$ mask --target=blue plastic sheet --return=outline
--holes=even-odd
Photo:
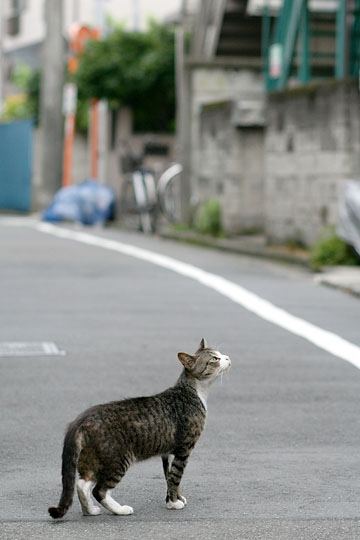
[[[95,225],[102,224],[113,219],[115,215],[115,195],[112,189],[105,185],[91,179],[87,179],[73,186],[63,188],[58,191],[49,207],[43,212],[42,217],[43,221],[58,222],[66,221],[77,222],[86,225]]]

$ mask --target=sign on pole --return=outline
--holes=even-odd
[[[279,78],[282,72],[283,48],[281,44],[277,43],[270,46],[269,63],[270,78]]]
[[[63,99],[63,115],[67,116],[76,112],[77,98],[77,86],[73,83],[68,83],[64,86]]]

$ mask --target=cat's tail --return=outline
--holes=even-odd
[[[57,507],[50,507],[48,511],[51,517],[55,519],[62,518],[68,510],[72,504],[75,484],[76,470],[78,458],[81,450],[81,442],[82,438],[77,425],[71,424],[69,427],[65,436],[62,457],[62,482],[63,488],[59,503]]]

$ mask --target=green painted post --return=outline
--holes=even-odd
[[[351,31],[350,52],[350,67],[349,71],[351,76],[360,78],[360,0],[355,0],[353,16],[353,23]]]
[[[295,45],[297,40],[299,29],[299,25],[304,3],[305,5],[305,0],[298,0],[292,4],[288,3],[288,10],[287,19],[285,22],[287,26],[283,43],[283,64],[281,77],[279,78],[277,88],[280,89],[284,88],[288,80],[290,72],[294,51]]]
[[[266,5],[263,10],[262,25],[261,47],[262,53],[262,58],[263,74],[266,87],[267,90],[270,90],[269,62],[270,35],[271,27],[270,13],[268,5]]]
[[[281,88],[284,84],[281,84],[280,81],[283,76],[284,67],[284,59],[285,61],[284,52],[287,38],[288,26],[292,11],[293,7],[293,0],[284,0],[278,14],[273,34],[273,39],[271,40],[271,44],[275,44],[281,46],[281,75],[277,78],[272,78],[269,74],[268,89],[271,90],[276,90]],[[301,2],[304,0],[300,0]]]
[[[342,79],[347,76],[348,72],[347,43],[347,23],[346,18],[347,12],[347,0],[339,0],[338,5],[336,16],[336,52],[335,75],[336,79]]]
[[[310,77],[310,62],[309,39],[309,21],[308,0],[305,0],[303,4],[302,9],[300,27],[300,53],[301,57],[299,67],[299,80],[305,84],[309,81]]]

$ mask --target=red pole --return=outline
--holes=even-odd
[[[68,84],[67,93],[64,97],[64,111],[66,116],[65,125],[65,133],[63,163],[63,186],[71,185],[72,181],[73,151],[75,135],[75,122],[76,108],[77,90],[75,84]],[[70,47],[71,55],[68,61],[68,69],[70,73],[74,74],[78,68],[79,59],[87,42],[92,39],[94,40],[99,39],[99,30],[76,24],[70,30]],[[98,108],[97,101],[93,100],[91,104],[90,122],[91,156],[91,176],[97,179],[98,173]]]
[[[63,188],[72,184],[72,176],[73,154],[73,150],[75,130],[75,113],[70,113],[72,114],[67,115],[65,125],[64,155],[63,160],[63,180],[62,182]]]
[[[90,173],[92,178],[97,179],[98,177],[98,165],[99,143],[99,120],[98,115],[99,113],[98,100],[95,99],[91,101],[90,112],[90,142],[91,166]]]

